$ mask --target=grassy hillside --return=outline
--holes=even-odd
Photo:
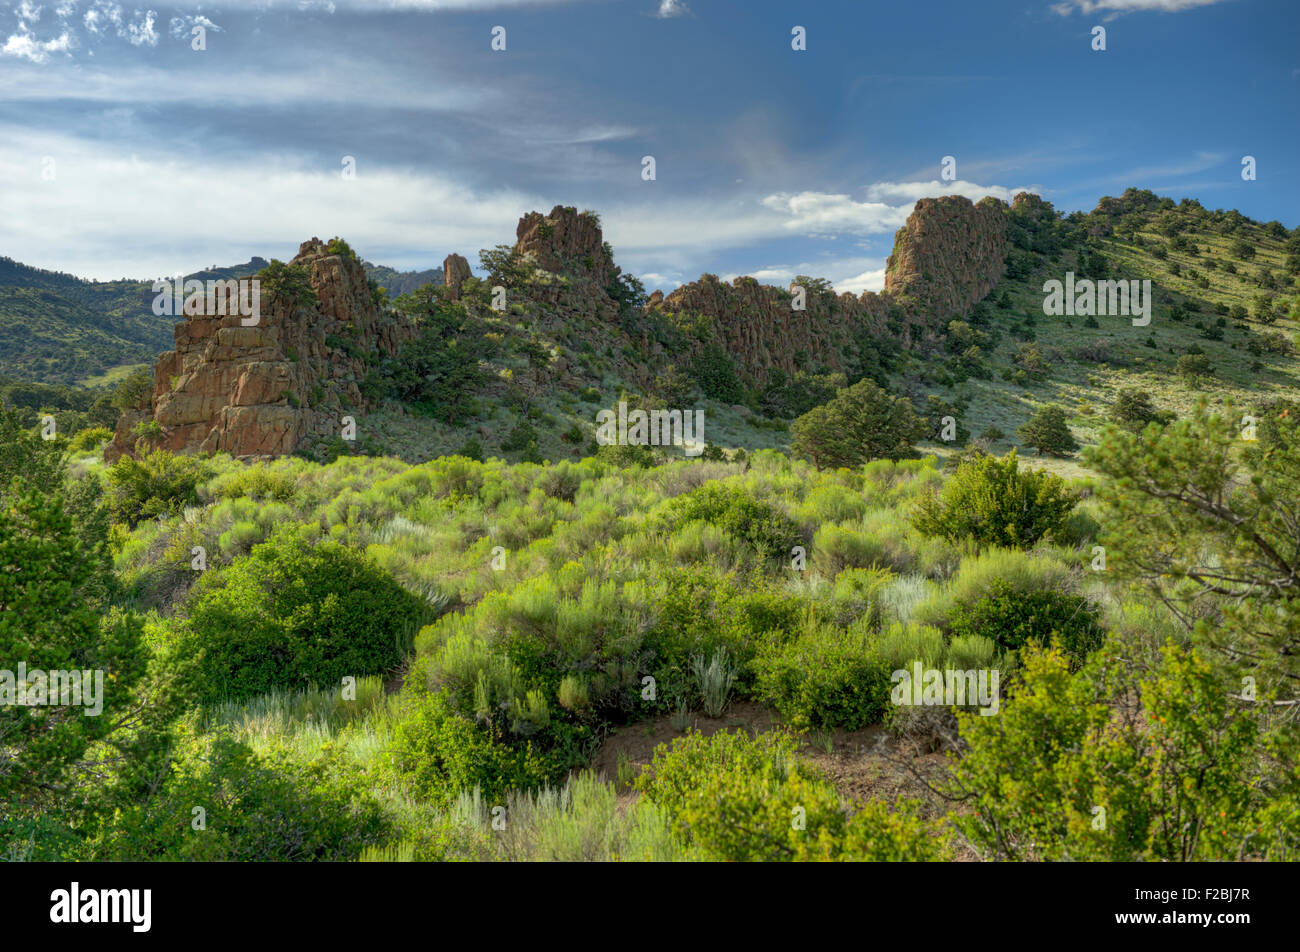
[[[0,376],[33,383],[82,385],[90,388],[114,384],[138,367],[151,365],[159,353],[173,346],[174,317],[152,314],[152,281],[124,279],[110,282],[88,281],[68,274],[38,269],[0,256]],[[405,273],[366,263],[367,273],[401,292],[430,281],[441,281],[441,269]],[[246,263],[224,267],[214,266],[186,276],[187,279],[216,280],[245,277],[257,273],[269,262],[256,256]]]
[[[91,282],[60,273],[40,270],[0,257],[0,374],[42,383],[75,383],[122,365],[139,364],[150,361],[171,343],[170,319],[159,319],[149,309],[152,298],[148,284],[138,281]]]
[[[941,332],[904,349],[881,337],[870,373],[932,421],[949,412],[958,419],[962,440],[939,440],[937,427],[919,441],[922,448],[945,457],[974,437],[996,451],[1026,446],[1017,431],[1045,405],[1061,406],[1078,441],[1092,444],[1122,389],[1148,393],[1157,409],[1184,414],[1198,396],[1255,405],[1294,389],[1300,377],[1295,346],[1300,240],[1282,227],[1132,189],[1089,213],[1060,216],[1042,202],[1007,212],[1011,247],[1006,275],[969,315],[930,316]],[[633,285],[621,290],[618,316],[601,311],[603,294],[570,275],[521,271],[503,248],[484,253],[479,275],[459,303],[433,292],[441,270],[403,273],[367,264],[367,274],[429,331],[399,359],[374,367],[360,449],[416,462],[459,450],[520,461],[578,459],[594,450],[595,413],[623,398],[649,406],[696,406],[705,410],[705,440],[727,451],[789,447],[792,418],[854,380],[809,363],[798,380],[748,389],[737,382],[724,353],[709,377],[689,352],[698,323],[692,315],[646,313]],[[0,369],[19,379],[111,385],[170,341],[171,318],[155,318],[142,306],[147,289],[138,283],[93,284],[8,263],[0,287],[10,304],[0,315],[15,331],[3,335]],[[1126,316],[1050,317],[1043,314],[1044,281],[1063,280],[1069,271],[1081,279],[1151,280],[1154,302],[1150,326],[1134,327]],[[502,280],[519,290],[502,313],[489,306],[488,289]],[[1178,373],[1178,361],[1190,353],[1204,356],[1209,372],[1194,378]],[[250,275],[262,261],[202,272],[200,278]],[[462,374],[456,348],[475,354],[476,373]],[[1079,472],[1076,461],[1051,461],[1061,472]],[[408,384],[416,371],[427,387]]]
[[[1076,243],[1054,247],[1050,239],[1021,232],[1008,274],[968,323],[997,337],[998,343],[989,349],[990,378],[953,383],[951,365],[919,376],[921,386],[938,384],[946,398],[970,402],[962,421],[975,436],[992,427],[1006,435],[992,441],[999,450],[1016,444],[1015,431],[1040,407],[1053,402],[1065,407],[1077,439],[1095,444],[1100,427],[1121,388],[1137,388],[1149,394],[1156,407],[1184,415],[1201,395],[1218,405],[1229,398],[1246,407],[1295,392],[1300,382],[1295,336],[1300,324],[1297,278],[1300,273],[1300,241],[1276,223],[1258,224],[1231,212],[1209,212],[1193,202],[1175,203],[1130,189],[1123,198],[1104,200],[1094,213],[1070,216],[1054,229]],[[1150,279],[1156,299],[1149,327],[1135,327],[1127,317],[1048,317],[1042,313],[1045,280],[1064,280],[1066,271],[1094,279]],[[1193,383],[1176,372],[1178,358],[1190,352],[1203,352],[1213,366],[1214,374]]]

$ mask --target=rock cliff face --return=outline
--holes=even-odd
[[[176,349],[160,356],[154,370],[154,388],[148,406],[123,414],[106,456],[110,461],[135,450],[138,424],[152,419],[157,425],[148,443],[170,451],[225,452],[237,457],[280,456],[317,439],[340,435],[345,408],[363,405],[359,384],[366,371],[366,352],[392,354],[414,331],[405,318],[381,311],[371,297],[363,266],[353,255],[332,253],[317,237],[302,244],[289,269],[305,276],[316,300],[308,306],[263,282],[259,320],[255,326],[242,326],[240,316],[191,316],[175,327]]]
[[[973,304],[987,295],[1003,272],[1007,250],[1006,227],[1006,203],[988,197],[973,205],[964,197],[952,196],[919,200],[904,226],[896,235],[894,250],[887,263],[884,293],[897,297],[909,297],[913,300],[907,311],[944,322],[966,316]]]
[[[775,368],[789,375],[811,364],[842,371],[855,352],[862,333],[883,333],[890,302],[880,295],[865,294],[860,297],[806,289],[803,311],[794,309],[794,292],[759,283],[752,277],[738,277],[728,285],[710,273],[664,297],[652,297],[647,308],[711,317],[718,342],[752,380],[765,383]]]
[[[460,287],[466,277],[470,277],[472,273],[466,258],[454,253],[445,257],[443,267],[444,283],[449,290],[449,296],[453,301],[459,298]]]
[[[613,262],[606,247],[597,217],[590,213],[579,214],[576,208],[556,205],[548,215],[530,211],[517,224],[515,250],[540,268],[558,274],[572,274],[587,278],[598,288],[606,288],[621,271]]]
[[[583,383],[560,348],[607,355],[617,373],[634,385],[650,385],[672,362],[680,371],[710,347],[725,351],[745,385],[762,386],[779,372],[849,370],[866,366],[876,340],[924,351],[936,343],[951,320],[964,317],[1001,277],[1007,248],[1007,205],[996,200],[922,199],[896,237],[882,293],[839,294],[814,282],[802,289],[805,307],[796,310],[793,292],[743,277],[726,284],[709,274],[666,295],[652,294],[644,314],[619,301],[620,277],[596,215],[565,206],[527,214],[518,222],[514,253],[529,275],[508,288],[504,317],[489,315],[480,291],[461,305],[496,320],[520,324],[552,351],[511,372],[539,394],[551,388],[571,389]],[[176,349],[159,357],[149,404],[122,415],[108,458],[135,451],[139,423],[148,423],[148,443],[171,451],[226,452],[238,457],[279,456],[342,433],[341,417],[364,406],[359,384],[369,368],[415,335],[408,319],[372,301],[363,265],[348,249],[314,239],[304,243],[289,267],[289,280],[267,278],[275,286],[263,288],[261,318],[257,326],[243,327],[239,317],[191,316],[175,327]],[[454,253],[444,260],[445,296],[452,301],[463,299],[462,284],[471,274],[467,259]],[[312,303],[290,292],[295,279],[311,289]],[[1038,200],[1022,193],[1018,207]]]
[[[887,333],[899,337],[905,346],[917,346],[943,332],[949,321],[967,316],[972,306],[989,293],[1003,272],[1006,252],[1006,204],[990,198],[974,205],[962,196],[919,200],[904,227],[897,234],[893,253],[888,260],[884,292],[834,296],[808,289],[805,311],[793,310],[791,293],[744,276],[726,285],[710,274],[665,295],[653,294],[647,308],[701,315],[712,320],[718,338],[752,380],[763,384],[775,367],[790,375],[800,364],[843,369],[857,347],[870,346],[870,339]]]

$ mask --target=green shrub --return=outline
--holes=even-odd
[[[210,488],[212,496],[218,499],[245,497],[260,500],[288,501],[294,499],[297,489],[297,478],[294,472],[281,468],[274,468],[264,463],[259,463],[246,466],[212,481]]]
[[[1062,532],[1076,504],[1076,498],[1062,479],[1045,471],[1021,469],[1016,453],[1013,449],[1003,459],[985,455],[962,463],[937,494],[921,498],[912,515],[913,524],[921,533],[955,542],[970,539],[982,545],[1030,548],[1042,540]]]
[[[1171,644],[1162,650],[1158,664],[1143,668],[1107,648],[1076,674],[1058,652],[1027,651],[1022,686],[996,717],[958,713],[961,735],[970,748],[954,766],[956,786],[965,793],[967,808],[954,820],[982,857],[995,860],[1236,861],[1249,857],[1294,861],[1300,839],[1295,817],[1300,806],[1293,763],[1273,783],[1260,781],[1260,718],[1266,705],[1236,703],[1219,672],[1194,652]],[[1104,824],[1096,823],[1099,805],[1105,809]]]
[[[756,499],[740,487],[709,483],[669,503],[667,519],[675,527],[694,520],[702,520],[720,528],[733,537],[747,544],[763,558],[779,558],[788,555],[801,538],[798,525],[781,510],[769,503]]]
[[[94,851],[96,861],[335,861],[356,859],[364,848],[381,842],[393,832],[379,804],[329,759],[302,765],[277,748],[261,756],[220,733],[201,737],[186,736],[172,754],[165,782],[145,800],[104,816],[105,824]],[[194,829],[195,807],[203,808],[203,829]]]
[[[733,404],[739,402],[744,396],[743,388],[736,371],[734,362],[730,355],[720,347],[713,345],[704,349],[691,363],[691,373],[700,390],[707,398]]]
[[[342,677],[384,673],[401,662],[427,612],[423,600],[400,587],[389,574],[361,554],[332,541],[313,545],[292,530],[282,529],[228,568],[205,572],[187,600],[188,616],[179,626],[183,645],[199,659],[202,701],[250,697],[275,688],[298,688],[314,685],[340,685]]]
[[[106,427],[90,427],[80,431],[71,439],[70,448],[78,452],[88,452],[96,449],[102,444],[112,439],[113,431]]]
[[[818,626],[790,641],[770,641],[762,647],[754,661],[758,695],[773,706],[794,725],[855,730],[881,720],[888,708],[890,678],[893,668],[873,651],[866,636],[857,631]]]
[[[1132,432],[1140,432],[1149,422],[1167,422],[1168,416],[1156,410],[1151,401],[1150,395],[1144,390],[1134,387],[1121,389],[1111,410],[1110,419],[1117,425]]]
[[[800,509],[800,517],[806,520],[819,523],[832,523],[843,522],[859,518],[864,514],[867,508],[867,500],[864,495],[838,483],[827,483],[813,489],[806,497]]]
[[[819,528],[813,540],[813,561],[818,570],[831,578],[848,568],[869,568],[886,562],[882,546],[874,539],[851,528],[830,524]]]
[[[753,675],[750,664],[759,642],[767,635],[784,638],[801,628],[807,608],[806,603],[767,586],[758,577],[741,587],[732,575],[722,575],[705,563],[667,570],[652,595],[657,612],[642,641],[648,672],[656,678],[659,708],[671,711],[682,705],[693,706],[699,698],[692,662],[697,655],[710,659],[722,650],[737,668],[735,691],[743,696],[752,685]]]
[[[917,623],[946,627],[953,609],[960,604],[972,604],[987,593],[994,584],[1001,581],[1017,592],[1052,591],[1073,592],[1077,590],[1076,570],[1053,555],[1041,552],[1030,553],[1017,549],[989,548],[973,558],[965,558],[943,589],[932,589],[926,597],[912,607],[911,616]]]
[[[998,650],[997,645],[993,639],[979,634],[955,636],[948,646],[945,666],[953,669],[966,670],[990,669],[995,666]]]
[[[1176,373],[1183,378],[1189,387],[1198,388],[1206,379],[1214,376],[1215,372],[1213,364],[1203,353],[1188,353],[1179,357],[1176,363]]]
[[[475,436],[470,436],[461,447],[456,451],[456,455],[462,456],[479,462],[483,462],[485,458],[484,449],[480,440]]]
[[[198,503],[197,486],[209,477],[208,465],[196,458],[174,454],[158,449],[139,460],[125,455],[107,471],[106,505],[114,520],[133,527],[142,520],[177,513],[186,506]]]
[[[263,541],[266,533],[256,522],[246,521],[238,521],[218,537],[218,547],[222,555],[229,559],[245,554],[257,543]]]
[[[900,459],[914,454],[913,444],[924,435],[925,424],[917,415],[910,401],[903,397],[893,397],[868,378],[840,391],[829,403],[815,408],[796,420],[791,427],[794,451],[809,458],[817,467],[852,467],[874,459]]]
[[[534,750],[530,741],[516,747],[505,742],[499,733],[483,728],[454,711],[442,693],[430,693],[412,699],[410,708],[397,725],[382,758],[382,772],[414,797],[437,806],[446,806],[463,791],[477,790],[491,802],[496,802],[509,790],[534,789],[554,779],[557,770],[548,758]]]
[[[942,633],[935,627],[917,624],[894,622],[876,636],[872,650],[891,671],[908,668],[916,661],[921,661],[925,667],[937,667],[944,658],[946,649]]]
[[[676,832],[707,859],[729,861],[808,861],[937,860],[949,855],[945,844],[916,816],[910,804],[893,813],[880,803],[862,804],[859,812],[841,801],[833,785],[815,771],[796,762],[794,739],[785,734],[767,733],[751,739],[747,734],[722,731],[706,738],[695,731],[656,749],[651,768],[636,781],[648,800],[667,814]]]
[[[1064,409],[1055,405],[1041,407],[1017,432],[1021,439],[1038,453],[1047,453],[1051,455],[1062,455],[1078,450],[1078,445],[1069,428]]]
[[[995,581],[986,595],[972,604],[957,606],[950,620],[953,639],[981,636],[992,639],[1004,649],[1017,650],[1032,642],[1046,645],[1058,637],[1065,652],[1077,662],[1101,645],[1104,633],[1091,606],[1083,596],[1051,591],[1015,592],[1005,582]]]

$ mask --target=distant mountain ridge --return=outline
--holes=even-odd
[[[39,383],[76,384],[118,367],[148,364],[174,345],[175,317],[154,315],[152,280],[91,281],[63,272],[42,269],[0,255],[0,376]],[[442,282],[441,267],[417,271],[403,271],[363,261],[366,276],[388,289],[391,296],[407,293],[424,284]],[[256,255],[246,262],[227,266],[212,266],[184,276],[188,279],[207,280],[235,279],[255,275],[269,264],[269,260]]]

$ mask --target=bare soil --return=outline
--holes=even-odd
[[[931,774],[945,762],[943,753],[913,753],[882,725],[873,725],[857,731],[837,731],[827,734],[802,734],[799,758],[825,775],[845,798],[893,800],[900,796],[918,799],[936,814],[944,812],[945,804],[907,768],[908,764],[923,774]],[[673,716],[667,715],[616,728],[603,742],[592,759],[591,769],[608,781],[616,784],[623,803],[637,796],[628,783],[619,781],[618,764],[623,757],[634,777],[650,764],[655,748],[684,734],[673,726]],[[783,725],[779,714],[755,702],[737,702],[730,705],[721,718],[710,718],[701,713],[691,713],[689,726],[708,737],[720,730],[744,729],[755,736]]]

